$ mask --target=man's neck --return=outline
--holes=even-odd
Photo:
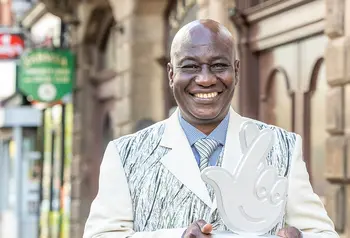
[[[208,135],[213,131],[214,131],[216,127],[221,123],[219,121],[218,123],[212,124],[207,124],[197,125],[193,125],[194,127],[206,135]]]
[[[204,134],[208,136],[209,135],[214,131],[227,116],[229,113],[228,111],[227,114],[224,118],[220,119],[214,120],[211,122],[202,121],[198,121],[198,123],[195,122],[187,119],[185,118],[180,109],[179,114],[180,118],[181,117],[188,123]]]

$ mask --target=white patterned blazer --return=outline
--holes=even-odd
[[[110,142],[106,149],[100,169],[99,190],[97,195],[91,206],[90,214],[86,224],[83,238],[122,238],[126,237],[141,238],[180,238],[185,229],[195,220],[202,219],[213,223],[215,230],[227,230],[222,222],[213,202],[213,192],[207,188],[201,178],[199,169],[185,134],[179,122],[177,109],[171,117],[134,134],[125,136]],[[280,175],[289,178],[288,198],[283,219],[268,234],[274,234],[284,226],[293,226],[301,230],[305,237],[326,238],[338,238],[332,222],[328,216],[319,198],[313,191],[302,155],[302,140],[300,136],[277,127],[254,121],[260,129],[268,127],[274,131],[277,139],[273,148],[267,159],[268,164],[275,166],[278,170]],[[231,108],[225,147],[221,155],[222,167],[233,172],[241,155],[239,136],[240,125],[246,120],[251,120],[240,116]],[[210,216],[213,209],[214,213]]]

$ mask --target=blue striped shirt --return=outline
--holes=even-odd
[[[200,139],[204,138],[208,138],[216,140],[219,144],[218,148],[214,151],[209,160],[209,164],[212,166],[216,165],[218,159],[225,144],[227,131],[228,130],[229,114],[226,115],[226,116],[218,126],[208,135],[205,134],[200,131],[193,126],[185,120],[183,118],[179,112],[179,116],[180,124],[185,133],[194,155],[198,165],[199,165],[200,159],[200,158],[199,154],[194,146],[195,142]]]

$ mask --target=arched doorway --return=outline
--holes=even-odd
[[[275,125],[289,131],[293,131],[293,110],[294,98],[293,94],[290,90],[290,85],[288,76],[285,70],[281,67],[277,67],[269,74],[264,91],[262,102],[261,119],[267,123]]]
[[[259,115],[260,120],[269,124],[275,125],[289,131],[294,131],[295,127],[295,95],[296,87],[297,56],[295,53],[297,46],[294,42],[290,44],[281,46],[260,52],[259,53],[259,80],[256,84],[260,92]],[[289,59],[286,59],[285,55],[289,55]]]
[[[84,181],[90,189],[86,189],[82,195],[86,201],[92,201],[96,195],[98,188],[99,169],[103,156],[107,141],[112,139],[113,128],[112,127],[113,123],[111,110],[114,104],[115,96],[113,92],[104,89],[110,87],[110,83],[115,79],[116,57],[115,42],[116,34],[114,29],[115,23],[111,7],[106,3],[101,2],[99,6],[97,6],[91,11],[90,16],[86,24],[86,30],[83,43],[84,47],[84,54],[80,59],[88,69],[87,73],[83,81],[81,97],[76,100],[77,108],[79,108],[82,119],[83,126],[81,135],[84,139],[80,146],[83,148],[81,153],[85,160],[88,175]],[[85,215],[88,216],[88,210]]]
[[[93,90],[97,96],[94,99],[94,103],[90,109],[94,111],[93,115],[94,127],[96,138],[94,153],[98,163],[100,163],[105,149],[109,141],[113,139],[113,125],[110,111],[112,110],[115,95],[104,92],[103,88],[113,80],[114,80],[116,75],[115,70],[117,62],[116,61],[116,32],[114,28],[115,22],[110,6],[103,6],[105,7],[96,8],[92,13],[90,26],[96,30],[88,33],[86,40],[90,45],[89,58],[91,62],[91,71],[90,82],[93,86]]]
[[[310,166],[311,156],[311,151],[314,145],[310,136],[311,131],[310,127],[317,126],[320,133],[326,134],[326,123],[325,125],[326,114],[326,110],[318,110],[318,116],[313,118],[320,118],[319,123],[310,121],[312,112],[312,104],[316,105],[314,109],[325,105],[325,100],[321,97],[326,97],[323,91],[327,84],[324,73],[323,58],[326,42],[326,38],[323,34],[315,36],[293,42],[264,51],[259,52],[259,67],[260,99],[260,112],[259,119],[266,122],[300,134],[303,138],[304,160],[307,166],[309,172],[311,175],[313,170]],[[319,93],[316,89],[316,81],[320,88]],[[319,134],[318,140],[325,137]],[[317,114],[317,108],[314,114]]]
[[[115,70],[117,62],[116,57],[116,35],[113,27],[115,23],[112,17],[105,19],[106,28],[100,40],[98,46],[99,58],[98,73],[108,75],[110,76],[100,83],[104,84],[108,84],[108,81],[113,79],[116,75]],[[101,134],[101,139],[102,143],[99,149],[101,155],[103,154],[109,142],[114,139],[113,121],[111,115],[111,110],[112,110],[114,98],[112,94],[111,97],[107,97],[99,98],[97,103],[98,109],[100,112],[98,120],[100,125],[99,129],[102,133]]]

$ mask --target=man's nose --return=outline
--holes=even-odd
[[[201,72],[198,74],[195,80],[195,82],[199,85],[204,87],[208,87],[213,85],[216,84],[217,78],[216,80],[216,76],[212,73],[207,65],[204,65],[202,68]]]

